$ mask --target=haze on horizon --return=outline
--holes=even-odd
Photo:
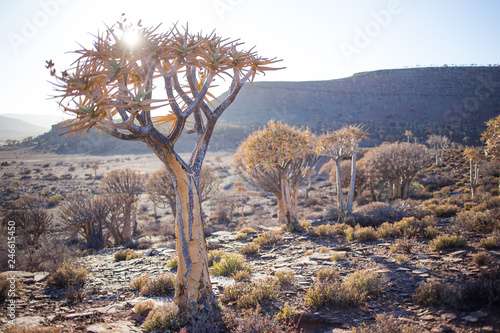
[[[89,47],[95,34],[114,24],[124,12],[128,20],[134,22],[141,19],[144,26],[164,25],[160,29],[168,29],[173,23],[188,24],[191,31],[208,33],[215,29],[217,34],[232,39],[241,39],[248,49],[254,46],[262,56],[282,58],[285,69],[257,77],[255,81],[304,81],[327,80],[351,76],[355,73],[376,70],[422,66],[465,65],[487,65],[499,63],[500,45],[496,39],[500,31],[500,2],[492,0],[469,1],[463,0],[454,1],[378,0],[365,1],[319,0],[310,2],[277,0],[273,1],[253,0],[190,0],[186,1],[160,0],[149,0],[139,3],[132,0],[83,1],[79,0],[26,0],[21,2],[1,2],[0,7],[0,28],[2,32],[0,57],[4,71],[0,85],[4,94],[3,107],[0,114],[48,114],[62,116],[55,100],[49,98],[54,92],[49,82],[51,78],[45,67],[45,60],[53,59],[57,69],[68,68],[76,56],[67,52],[79,49],[79,44]],[[217,93],[221,93],[226,89],[221,87]]]

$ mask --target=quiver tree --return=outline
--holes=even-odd
[[[368,151],[362,159],[366,161],[370,176],[388,182],[389,188],[389,199],[399,198],[403,199],[407,198],[410,185],[413,180],[416,176],[428,163],[431,157],[426,145],[397,142],[390,144],[383,144]]]
[[[441,166],[443,160],[444,150],[450,146],[450,140],[446,136],[442,136],[436,135],[432,134],[434,135],[430,135],[427,141],[430,147],[434,149],[435,155],[435,162],[436,166]]]
[[[269,66],[277,61],[260,57],[253,51],[242,51],[240,42],[223,39],[215,34],[194,34],[175,25],[165,33],[158,33],[157,28],[145,28],[139,24],[132,26],[119,22],[97,37],[92,48],[75,51],[78,57],[72,69],[57,74],[52,61],[47,61],[47,67],[56,80],[56,88],[60,93],[60,106],[75,118],[67,124],[69,135],[94,127],[119,139],[144,142],[164,164],[172,176],[176,193],[176,233],[179,262],[174,300],[181,310],[211,308],[215,299],[209,278],[207,252],[204,234],[199,191],[199,177],[210,139],[217,121],[225,110],[234,100],[245,82],[253,80],[256,74],[275,69]],[[211,96],[209,90],[216,78],[228,78],[230,88],[226,97],[215,106],[208,101]],[[195,144],[189,160],[184,160],[175,150],[174,146],[184,132],[195,136]],[[161,124],[172,124],[166,135],[156,127]],[[136,34],[136,44],[127,43],[126,36],[131,33]],[[187,131],[185,127],[190,121],[193,125]]]
[[[123,226],[119,235],[116,235],[115,240],[120,239],[120,244],[124,242],[129,241],[136,232],[137,227],[136,210],[137,212],[136,203],[144,189],[144,177],[136,170],[124,169],[110,171],[102,180],[102,189],[113,198],[113,202],[116,207],[113,211],[113,223],[116,225],[121,224],[118,220],[121,215],[123,221]],[[121,214],[117,213],[121,211]]]
[[[479,163],[484,159],[484,155],[476,148],[472,146],[465,148],[463,154],[465,158],[469,161],[470,167],[470,173],[471,193],[471,197],[474,198],[475,193],[475,189],[478,184],[479,172]]]
[[[174,186],[174,180],[166,168],[161,168],[150,175],[145,186],[146,190],[153,202],[157,204],[159,203],[170,206],[174,218],[176,214],[176,192]],[[211,198],[219,192],[219,182],[212,168],[205,166],[201,169],[199,181],[200,202],[202,203]]]
[[[4,222],[13,221],[16,223],[16,233],[18,237],[18,243],[24,242],[25,245],[34,246],[40,245],[40,241],[46,239],[46,234],[52,223],[53,216],[44,207],[46,204],[46,200],[38,196],[28,195],[24,195],[12,202],[10,207],[4,219]]]
[[[308,177],[314,170],[314,166],[317,160],[312,148],[313,138],[309,130],[302,130],[292,126],[271,120],[263,129],[253,132],[239,147],[234,157],[233,163],[242,178],[249,183],[275,195],[278,203],[278,216],[279,222],[285,224],[289,230],[296,230],[298,223],[296,214],[297,196],[298,188],[304,179]]]
[[[486,144],[484,152],[486,157],[491,160],[495,162],[500,161],[500,116],[496,116],[498,117],[493,118],[486,122],[487,129],[482,134],[482,138]]]
[[[366,138],[366,133],[361,127],[351,125],[345,126],[338,130],[333,132],[328,132],[319,136],[316,148],[316,154],[330,158],[335,162],[336,175],[335,180],[337,196],[338,214],[339,220],[352,212],[356,178],[356,163],[358,150],[360,141]],[[342,188],[342,181],[341,164],[342,160],[351,156],[351,175],[349,189],[346,203],[344,200]]]
[[[67,228],[77,233],[81,234],[86,241],[88,248],[100,249],[105,246],[109,235],[105,230],[106,226],[111,226],[111,216],[113,205],[108,196],[94,196],[90,194],[82,192],[76,192],[67,196],[60,209],[61,218],[66,222]]]
[[[412,131],[410,130],[406,130],[404,134],[407,138],[407,143],[410,143],[410,137],[414,136],[413,135]]]

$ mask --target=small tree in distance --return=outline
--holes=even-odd
[[[301,130],[292,126],[271,120],[263,130],[253,132],[240,146],[235,154],[233,163],[244,180],[275,195],[278,202],[278,216],[279,222],[285,224],[289,230],[295,230],[299,227],[296,214],[297,195],[299,184],[313,172],[316,159],[312,145],[313,138],[309,130]]]
[[[444,136],[435,135],[433,134],[434,135],[430,135],[427,141],[431,148],[433,148],[435,152],[435,162],[436,166],[441,166],[443,161],[444,149],[448,148],[450,144],[450,141],[448,137]]]
[[[214,34],[194,34],[175,25],[165,33],[158,33],[157,28],[145,28],[141,24],[127,25],[123,20],[96,37],[93,48],[77,50],[78,57],[71,70],[57,73],[51,60],[47,62],[47,67],[56,79],[56,88],[60,93],[60,106],[75,118],[68,124],[68,136],[94,127],[121,140],[142,141],[154,152],[167,168],[174,180],[176,194],[176,231],[178,262],[176,289],[174,300],[181,310],[190,310],[197,312],[202,309],[212,309],[216,301],[209,277],[207,252],[202,220],[199,187],[199,178],[202,166],[217,120],[234,100],[245,83],[253,80],[256,74],[275,69],[269,66],[278,60],[262,58],[253,51],[241,50],[241,42],[224,39]],[[211,104],[209,90],[215,78],[229,78],[229,91],[225,99],[215,106]],[[175,151],[174,146],[184,132],[196,136],[194,148],[189,160],[185,160]],[[164,134],[156,127],[160,124],[171,124],[169,134]],[[131,44],[127,42],[127,33],[137,33],[137,43]],[[192,127],[184,131],[189,121],[193,123]]]
[[[471,197],[473,200],[475,193],[475,189],[478,184],[479,172],[479,163],[484,159],[484,155],[475,147],[471,146],[465,148],[463,153],[464,157],[468,159],[470,164],[470,171],[471,193]]]

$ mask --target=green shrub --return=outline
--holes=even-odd
[[[177,269],[178,267],[178,256],[176,256],[172,258],[167,262],[166,266],[171,269]]]
[[[163,332],[167,331],[169,332],[176,331],[180,329],[188,323],[188,318],[181,313],[178,309],[176,305],[172,303],[165,304],[167,305],[157,307],[150,311],[145,321],[144,320],[143,328],[148,332],[159,331]]]
[[[282,235],[279,232],[275,231],[269,231],[265,232],[261,235],[253,240],[259,247],[274,246],[278,244],[280,244],[284,242]]]
[[[221,257],[220,261],[214,263],[212,267],[212,273],[215,275],[225,276],[229,276],[238,271],[246,271],[251,272],[250,266],[245,260],[243,256],[239,254],[226,254]]]
[[[455,288],[451,286],[444,283],[438,281],[432,280],[420,284],[413,296],[417,303],[429,306],[433,305],[436,306],[450,304],[455,304],[457,297],[457,293]]]
[[[466,246],[467,242],[465,238],[458,236],[444,235],[438,237],[431,241],[430,246],[431,250],[438,251],[453,248],[461,248]]]
[[[225,251],[221,250],[212,250],[208,252],[208,265],[209,267],[213,266],[213,264],[220,261],[222,257],[226,254]]]
[[[171,274],[164,274],[158,276],[155,278],[151,278],[140,290],[139,296],[160,296],[173,295],[175,288],[176,279],[175,275]]]
[[[58,269],[48,277],[47,284],[52,287],[62,287],[66,288],[71,287],[75,287],[80,288],[84,286],[86,277],[88,273],[84,268],[72,266],[69,262],[65,261],[62,265],[62,267]]]
[[[232,286],[225,289],[222,298],[222,302],[231,302],[236,301],[236,305],[240,308],[256,307],[258,305],[266,301],[273,301],[278,295],[280,288],[280,283],[275,277],[269,277],[248,283],[243,282],[239,282]]]

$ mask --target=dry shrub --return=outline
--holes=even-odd
[[[364,270],[356,272],[350,274],[344,279],[343,284],[344,287],[360,292],[365,292],[369,295],[379,295],[384,289],[386,281],[386,278],[373,271],[367,270]]]
[[[19,295],[19,291],[23,285],[16,276],[12,280],[9,273],[1,273],[0,276],[0,301],[7,299],[9,295],[9,291],[14,290],[16,295]]]
[[[137,314],[142,315],[140,316],[146,315],[156,306],[155,302],[151,300],[148,300],[137,303],[136,305],[135,305],[132,311]]]
[[[163,296],[172,295],[175,290],[176,277],[172,274],[163,274],[151,279],[141,288],[139,295],[142,296]]]
[[[222,257],[226,255],[225,251],[223,250],[219,250],[215,249],[208,252],[208,265],[209,267],[213,266],[213,264],[220,261]]]
[[[417,243],[415,239],[411,238],[401,238],[403,239],[398,239],[391,245],[390,250],[391,253],[400,253],[407,254],[411,253],[412,249]]]
[[[330,260],[337,262],[342,261],[346,259],[345,254],[342,252],[335,252],[331,254]]]
[[[494,306],[500,305],[500,282],[500,266],[497,266],[483,272],[476,281],[468,282],[462,285],[459,291],[460,303],[472,305],[474,304],[484,306],[484,304],[488,304]]]
[[[500,233],[498,232],[490,236],[482,239],[480,241],[480,246],[483,248],[488,249],[492,249],[499,248],[500,246]]]
[[[229,308],[226,308],[223,313],[223,321],[228,332],[237,333],[260,333],[264,332],[285,333],[297,332],[297,327],[291,323],[286,322],[288,321],[280,322],[272,318],[267,318],[260,315],[261,311],[260,305],[253,309],[236,311]],[[217,332],[214,330],[209,333]]]
[[[176,256],[172,258],[167,262],[166,267],[172,269],[177,269],[178,267],[178,256]]]
[[[278,244],[282,244],[284,241],[282,236],[280,232],[274,231],[269,231],[265,232],[261,235],[253,240],[259,247],[274,246]]]
[[[245,260],[243,256],[239,254],[232,253],[230,254],[226,254],[221,257],[219,261],[214,262],[212,266],[212,270],[211,270],[214,275],[225,276],[229,276],[239,271],[244,271],[251,272],[251,268],[249,264]]]
[[[239,251],[244,255],[253,255],[259,252],[260,247],[255,243],[251,242],[253,243],[249,243],[241,247]]]
[[[467,242],[465,238],[459,236],[449,235],[443,235],[437,237],[429,244],[431,249],[435,251],[439,251],[448,249],[453,248],[461,248],[466,246]]]
[[[457,230],[475,232],[491,233],[498,226],[498,222],[495,223],[495,217],[491,211],[478,212],[468,211],[462,211],[453,218],[452,222]]]
[[[316,273],[316,275],[318,282],[331,282],[338,281],[341,279],[340,274],[335,268],[331,267],[320,268]]]
[[[130,282],[129,287],[132,291],[139,291],[147,284],[150,279],[147,273],[136,278]]]
[[[176,331],[180,329],[188,323],[188,318],[180,312],[177,306],[172,303],[168,303],[168,304],[161,306],[156,307],[150,311],[142,327],[148,332],[159,331],[165,332],[164,331],[172,332],[170,331]]]
[[[231,277],[232,278],[236,281],[241,281],[246,280],[250,281],[252,276],[250,272],[245,270],[239,270],[232,274]]]
[[[378,237],[383,239],[390,238],[396,238],[400,235],[400,231],[394,223],[385,222],[377,228],[376,232]]]
[[[48,286],[53,287],[62,287],[66,288],[71,287],[77,287],[81,288],[84,286],[86,277],[88,273],[84,268],[74,266],[67,261],[62,264],[62,266],[49,276],[47,282]]]
[[[493,256],[485,252],[479,252],[475,254],[474,254],[472,258],[475,265],[480,266],[490,265],[494,260]]]
[[[450,304],[454,304],[457,299],[457,292],[456,288],[452,286],[435,280],[427,281],[419,285],[413,296],[417,303],[422,304],[428,306],[436,306]]]
[[[137,253],[132,249],[128,248],[129,249],[126,249],[115,252],[114,257],[115,261],[127,261],[133,259],[139,258],[142,256],[141,255]]]
[[[293,271],[289,269],[282,269],[275,272],[275,276],[281,284],[283,286],[290,286],[294,284],[295,282],[295,275]]]
[[[378,226],[385,222],[393,222],[401,220],[406,214],[403,208],[397,203],[393,205],[387,203],[379,202],[374,202],[367,205],[363,206],[357,211],[353,215],[352,222],[351,220],[349,224],[353,225],[358,224],[363,227],[366,226]]]
[[[255,307],[260,304],[266,301],[273,301],[278,295],[280,288],[280,284],[277,278],[270,277],[248,283],[244,282],[239,282],[225,289],[221,300],[226,303],[235,301],[237,306],[241,308]]]
[[[374,241],[378,239],[377,234],[374,228],[372,227],[360,227],[360,225],[357,225],[354,231],[354,238],[359,241],[361,242],[365,242]]]

